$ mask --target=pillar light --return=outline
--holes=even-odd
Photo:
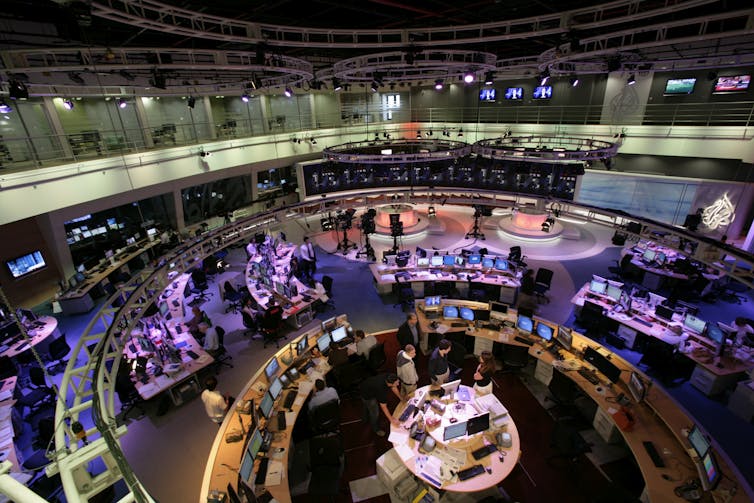
[[[636,82],[635,76],[636,75],[632,74],[628,77],[627,81],[627,85],[634,85]]]
[[[464,73],[463,79],[466,84],[470,84],[474,82],[475,78],[474,73],[470,71]]]
[[[443,89],[444,85],[443,79],[437,79],[435,82],[435,89],[438,90],[438,91]]]
[[[124,98],[119,98],[117,101],[117,106],[122,109],[126,108],[128,104],[126,99]]]
[[[489,71],[485,73],[485,85],[493,85],[494,81],[494,73],[493,71]]]
[[[336,92],[341,90],[342,88],[342,86],[339,79],[337,78],[333,78],[332,81],[333,88]]]
[[[248,94],[244,94],[241,96],[241,100],[245,103],[248,103],[250,100],[250,96]]]
[[[63,99],[63,107],[67,110],[72,110],[74,107],[74,102],[69,99]]]
[[[284,91],[284,95],[289,98],[293,96],[293,91],[290,87],[286,87]]]
[[[579,82],[579,81],[578,77],[574,77],[570,79],[571,85],[573,87],[574,87],[578,86]]]

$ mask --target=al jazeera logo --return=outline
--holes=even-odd
[[[702,216],[702,223],[711,230],[715,230],[721,227],[725,227],[734,221],[735,215],[734,211],[735,209],[726,192],[720,198],[704,209]]]

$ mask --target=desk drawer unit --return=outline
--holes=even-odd
[[[534,374],[535,379],[548,386],[553,374],[553,366],[543,360],[538,360],[537,363]]]
[[[619,441],[621,437],[617,427],[609,414],[601,408],[598,407],[593,420],[593,425],[595,429],[605,442],[610,443],[615,443]]]
[[[750,380],[739,382],[735,390],[729,400],[728,407],[733,413],[750,423],[754,422],[754,381]]]
[[[696,365],[690,379],[690,383],[705,394],[709,396],[716,395],[722,392],[728,385],[732,386],[738,378],[736,374],[729,374],[725,376],[718,376],[706,369],[700,365]]]

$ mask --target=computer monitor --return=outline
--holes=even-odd
[[[287,284],[283,283],[283,293],[282,295],[288,299],[290,299],[294,296],[292,290]]]
[[[701,458],[701,478],[702,486],[705,491],[710,491],[714,489],[719,481],[721,474],[719,467],[712,453],[712,449],[708,449],[707,453]]]
[[[468,435],[473,435],[477,433],[485,431],[489,429],[489,411],[474,417],[467,419],[466,431]]]
[[[455,258],[455,266],[461,267],[463,266],[465,262],[465,258],[461,255],[457,255]]]
[[[638,403],[642,401],[646,395],[646,387],[644,382],[640,376],[636,372],[632,371],[628,383],[628,388],[634,400]]]
[[[273,281],[275,291],[280,295],[286,296],[285,295],[285,285],[282,283],[278,281]]]
[[[533,321],[530,317],[518,314],[517,325],[518,330],[527,333],[531,333],[533,329]]]
[[[592,280],[604,283],[608,283],[608,280],[605,278],[601,276],[594,274],[592,276]]]
[[[487,268],[493,268],[494,266],[494,259],[489,257],[484,257],[482,260],[482,267]]]
[[[626,290],[622,290],[622,292],[619,300],[619,304],[623,310],[623,311],[628,313],[631,309],[632,305],[632,298]]]
[[[688,329],[699,334],[703,333],[705,329],[706,325],[705,321],[697,317],[690,314],[686,314],[684,318],[683,324],[684,328]]]
[[[602,295],[606,294],[607,287],[607,283],[603,282],[597,281],[593,279],[590,283],[589,290],[594,293]]]
[[[158,307],[159,311],[162,316],[166,316],[168,314],[169,310],[169,304],[166,302],[159,302]]]
[[[441,300],[441,296],[429,296],[425,297],[425,307],[428,308],[437,308],[440,306]]]
[[[430,258],[430,262],[431,266],[433,266],[438,267],[443,265],[443,256],[439,255],[435,255]]]
[[[725,332],[718,326],[711,323],[707,325],[707,334],[706,332],[707,337],[713,341],[718,344],[722,344],[726,336]]]
[[[494,301],[490,301],[490,311],[495,313],[502,314],[507,314],[508,309],[508,305],[500,302]]]
[[[456,393],[462,380],[458,379],[441,385],[441,387],[444,391],[444,396],[451,396]]]
[[[572,330],[571,328],[560,325],[558,331],[556,340],[565,350],[570,350],[572,346]]]
[[[477,309],[475,310],[474,311],[474,319],[478,321],[482,321],[486,322],[490,320],[490,310],[486,309]]]
[[[269,387],[269,392],[273,399],[276,400],[280,394],[283,388],[283,383],[279,377],[275,377],[271,383]]]
[[[703,458],[707,453],[710,447],[710,443],[703,433],[699,428],[698,425],[694,425],[688,435],[689,442],[699,458]]]
[[[270,360],[270,362],[266,365],[265,370],[265,374],[269,381],[271,381],[278,371],[280,367],[277,357],[273,356]]]
[[[322,354],[326,353],[329,349],[330,345],[332,341],[329,331],[321,336],[317,340],[317,346]]]
[[[663,265],[666,261],[666,255],[662,252],[657,252],[655,258],[656,262],[661,265]]]
[[[297,345],[297,355],[300,356],[304,353],[305,353],[308,348],[308,336],[305,334],[298,340]]]
[[[443,311],[443,317],[449,319],[455,319],[459,317],[458,308],[455,306],[444,306]]]
[[[470,321],[474,321],[474,311],[471,309],[467,307],[461,307],[460,310],[460,316],[463,320]]]
[[[642,258],[642,260],[646,262],[652,262],[654,261],[656,257],[656,253],[654,250],[648,249],[643,253]]]
[[[621,288],[611,284],[607,284],[606,292],[607,296],[614,300],[617,303],[620,299],[621,294],[622,290]]]
[[[17,315],[20,320],[25,323],[30,323],[38,319],[32,310],[21,308],[17,310]]]
[[[455,255],[444,255],[443,258],[443,265],[447,266],[451,266],[455,265]]]
[[[239,469],[241,479],[245,482],[249,482],[253,469],[254,461],[260,450],[263,442],[262,436],[258,429],[255,429],[251,435],[242,459],[240,471]]]
[[[482,259],[481,255],[479,254],[472,254],[467,257],[467,262],[469,265],[473,265],[480,264]]]
[[[274,402],[274,400],[269,392],[267,392],[262,399],[258,410],[260,415],[265,418],[269,418]]]
[[[584,353],[584,360],[588,362],[604,375],[612,382],[614,383],[618,381],[620,377],[621,370],[611,362],[604,356],[591,347],[587,347]]]
[[[674,310],[667,307],[663,305],[656,305],[655,308],[655,315],[658,317],[667,321],[671,321],[674,314]]]
[[[322,331],[325,332],[330,332],[336,328],[338,324],[336,317],[333,317],[326,320],[322,321],[321,325],[322,327]]]
[[[508,261],[505,259],[500,258],[496,258],[494,264],[494,269],[499,270],[504,270],[502,271],[508,270],[509,266]]]
[[[428,267],[430,263],[430,259],[427,257],[418,257],[417,260],[417,266],[420,267]]]
[[[551,326],[538,319],[536,326],[536,335],[544,340],[550,342],[553,338],[555,329]]]
[[[332,331],[330,335],[331,335],[331,339],[332,343],[338,343],[344,339],[348,336],[345,326],[340,326]]]
[[[444,428],[443,435],[443,441],[447,442],[454,439],[465,435],[467,430],[467,421],[460,421],[458,422],[449,424]]]
[[[248,482],[251,476],[253,469],[255,459],[246,451],[245,451],[242,458],[241,465],[239,471],[239,475],[241,479]]]
[[[655,306],[663,304],[667,299],[666,298],[656,294],[652,292],[648,292],[648,296],[649,298],[648,302],[651,306]]]

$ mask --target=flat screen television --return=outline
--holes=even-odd
[[[443,265],[443,256],[437,255],[435,255],[431,257],[430,262],[431,266],[433,266],[438,267]]]
[[[455,319],[459,317],[458,308],[455,306],[445,306],[443,309],[443,317],[449,319]]]
[[[329,332],[324,334],[317,339],[317,346],[321,353],[326,353],[329,349],[331,342],[331,337]]]
[[[589,288],[590,291],[598,294],[603,295],[606,293],[607,287],[607,283],[594,280],[591,280]]]
[[[479,101],[485,101],[492,102],[496,101],[496,89],[492,88],[485,88],[480,90],[479,97]]]
[[[570,350],[572,346],[572,332],[571,328],[560,325],[557,336],[556,341],[567,350]]]
[[[331,332],[331,337],[332,343],[337,343],[341,341],[346,338],[348,334],[347,335],[346,327],[344,326],[340,326]]]
[[[523,99],[523,88],[519,87],[511,87],[507,88],[504,96],[506,100],[519,100]]]
[[[498,270],[504,270],[502,271],[508,270],[509,266],[508,265],[508,261],[504,259],[500,258],[495,258],[494,268]]]
[[[485,431],[489,429],[489,411],[484,413],[470,418],[467,421],[466,431],[468,435],[473,435],[477,433]]]
[[[539,86],[535,87],[532,95],[533,99],[550,99],[552,96],[552,86]]]
[[[275,376],[280,368],[278,360],[276,356],[273,356],[270,360],[270,362],[266,365],[265,370],[265,375],[267,376],[268,380],[272,380],[273,376]]]
[[[474,321],[475,317],[474,316],[474,311],[471,309],[467,307],[461,307],[460,310],[460,316],[463,320],[470,321]]]
[[[494,264],[494,259],[492,258],[486,257],[482,259],[482,267],[487,268],[493,268]]]
[[[443,265],[447,266],[451,266],[455,265],[455,255],[444,255],[443,257],[442,255],[443,261]]]
[[[460,421],[458,422],[449,424],[444,428],[443,435],[443,441],[448,441],[465,435],[467,428],[467,421]]]
[[[467,262],[469,265],[473,265],[480,264],[481,262],[481,255],[479,254],[472,254],[467,257]]]
[[[303,354],[307,350],[308,346],[308,335],[304,335],[298,340],[297,345],[297,355],[299,356]]]
[[[548,342],[552,340],[554,333],[553,328],[547,324],[541,321],[538,321],[536,327],[536,333],[539,337]]]
[[[518,315],[517,323],[516,325],[519,331],[527,333],[531,333],[533,329],[533,321],[530,317],[522,315]]]
[[[425,307],[439,307],[441,302],[441,296],[427,296],[429,297],[425,297]]]
[[[42,255],[41,251],[37,250],[16,258],[6,261],[6,265],[13,278],[20,278],[46,267],[45,261]]]
[[[691,94],[693,93],[696,81],[696,78],[682,78],[678,79],[668,79],[665,86],[664,95],[674,95]]]
[[[689,442],[699,458],[703,458],[707,453],[710,447],[710,443],[699,428],[698,425],[694,425],[687,437]]]
[[[632,371],[628,383],[628,387],[629,391],[636,402],[638,403],[642,401],[646,395],[646,386],[643,380],[637,373]]]
[[[750,84],[751,76],[749,75],[737,75],[735,76],[720,76],[718,77],[713,89],[713,93],[730,93],[743,92],[747,90]]]
[[[588,362],[604,375],[612,382],[614,383],[618,381],[620,377],[621,370],[611,362],[604,356],[591,347],[586,347],[583,359]]]

